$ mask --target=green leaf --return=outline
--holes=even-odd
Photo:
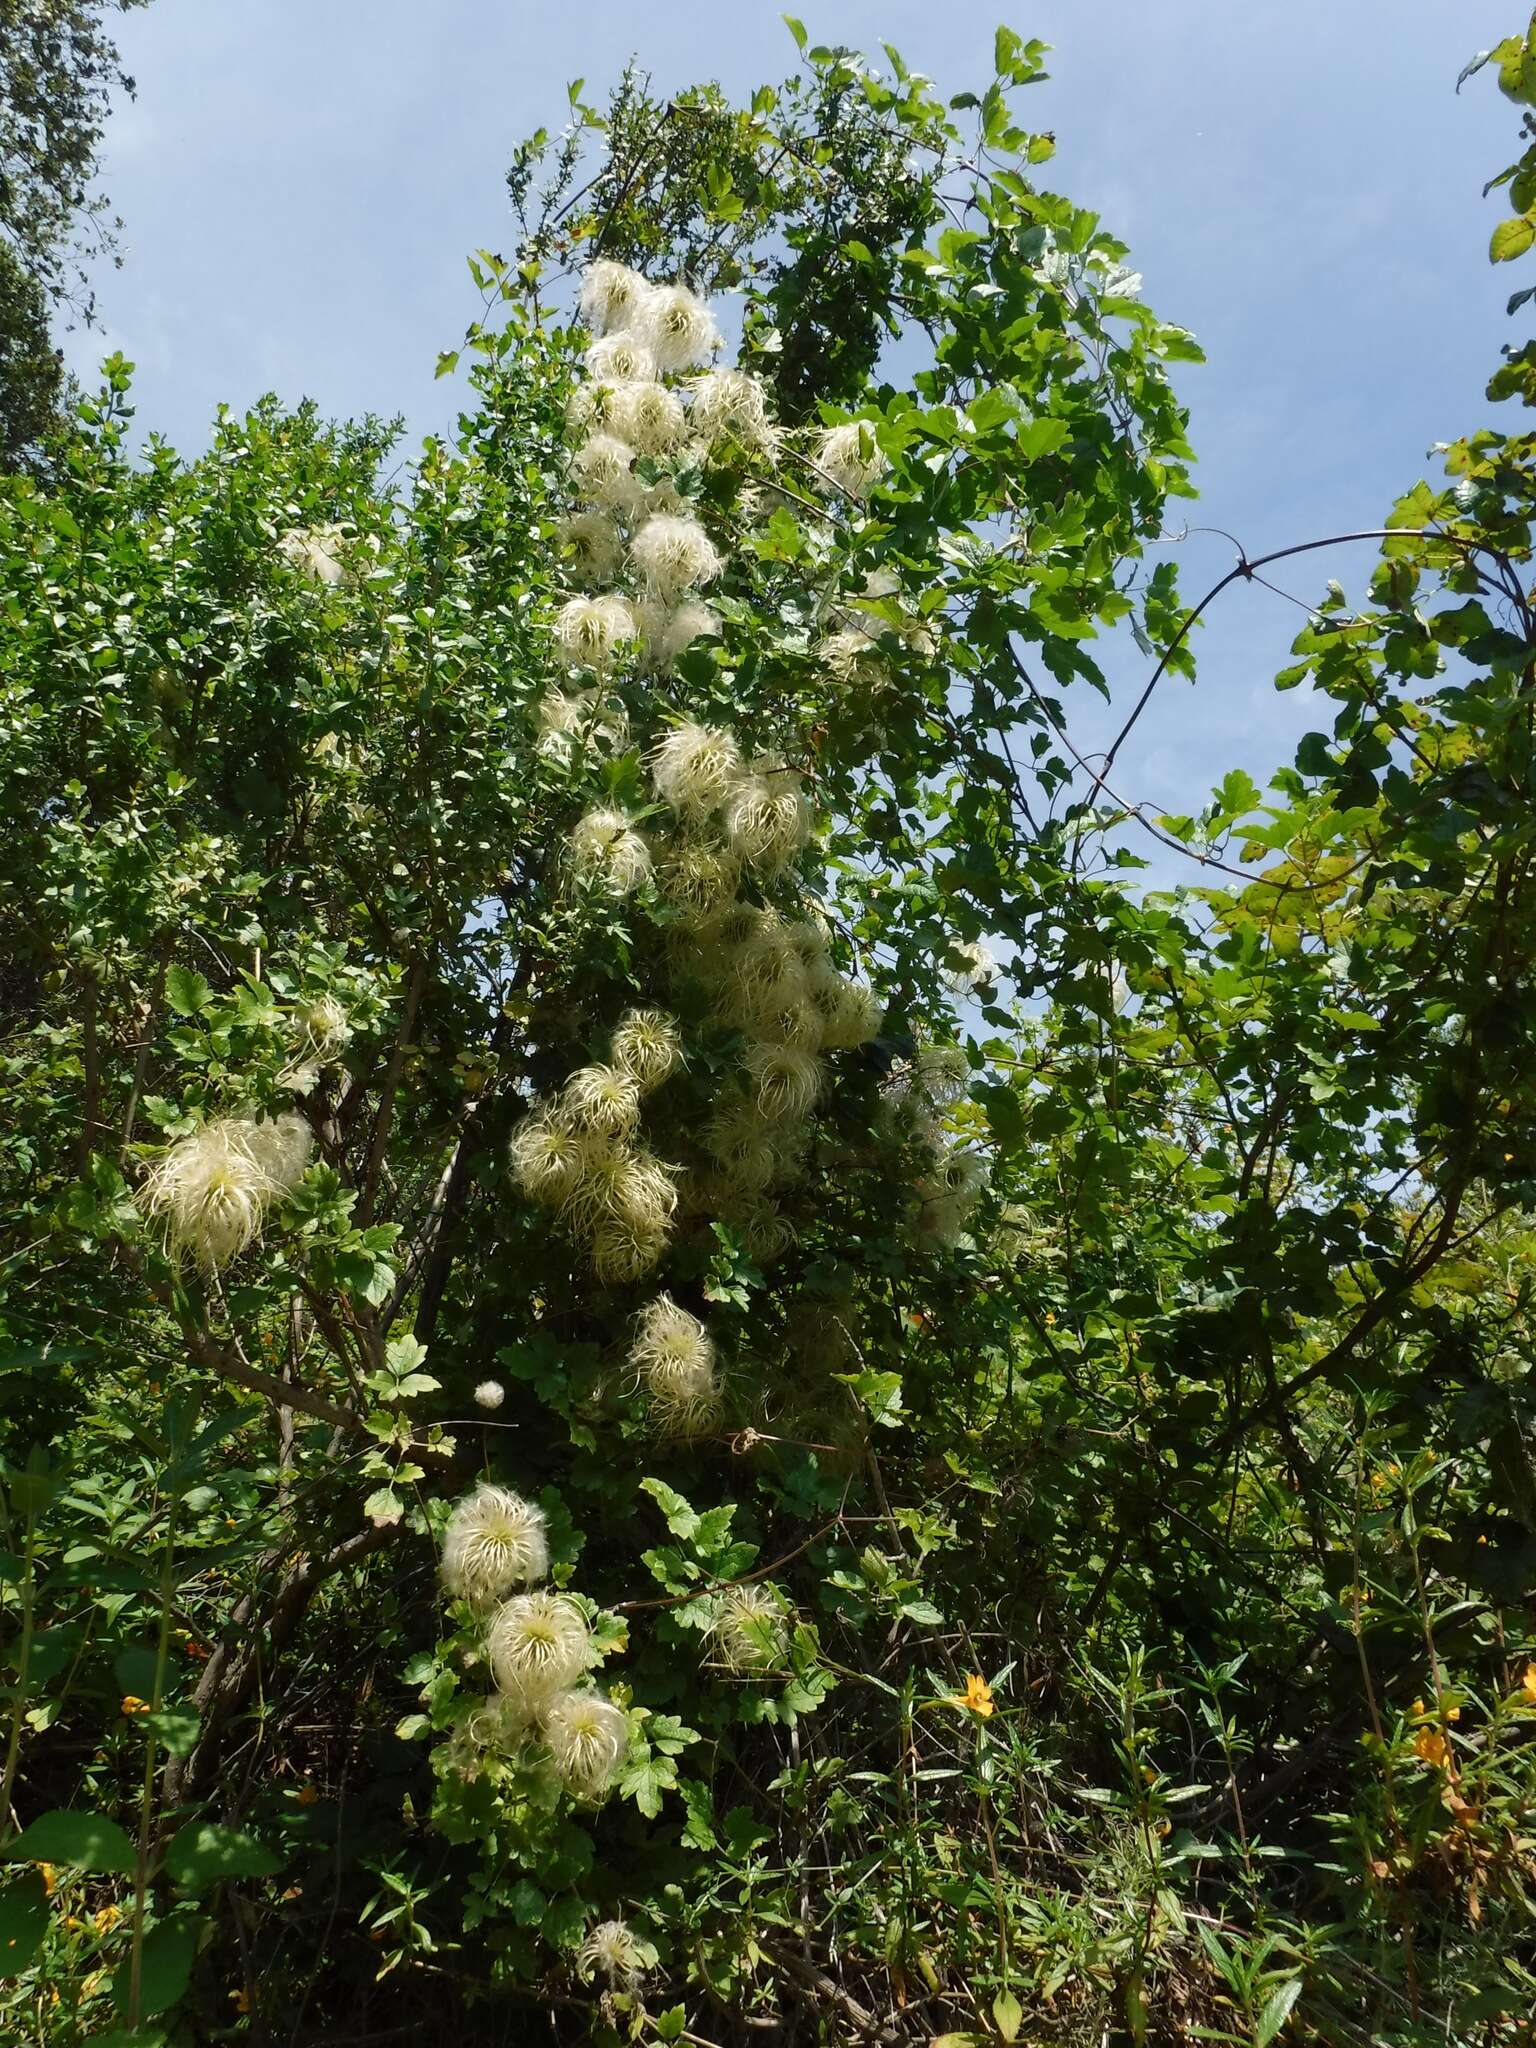
[[[184,1017],[196,1015],[212,1001],[214,992],[207,980],[199,972],[174,964],[167,972],[165,983],[166,998],[171,1008]]]
[[[93,1813],[61,1809],[42,1815],[3,1850],[4,1860],[61,1863],[100,1873],[131,1874],[135,1865],[135,1849],[127,1834],[115,1822]]]
[[[190,1890],[228,1878],[273,1876],[281,1867],[281,1859],[244,1829],[200,1820],[187,1823],[174,1837],[165,1854],[164,1869],[178,1884]]]
[[[1512,260],[1524,254],[1536,240],[1536,222],[1528,215],[1517,215],[1500,222],[1493,231],[1489,249],[1490,260],[1496,263]]]
[[[788,13],[780,15],[796,43],[798,52],[803,55],[806,49],[808,38],[807,32],[802,22]]]
[[[187,1987],[204,1920],[179,1918],[161,1922],[149,1931],[143,1945],[140,1981],[140,2009],[145,2014],[164,2012],[181,1998]],[[132,1958],[130,1950],[119,1965],[112,1979],[113,1996],[120,2010],[128,2010]]]
[[[651,1496],[662,1509],[669,1531],[681,1540],[690,1540],[699,1530],[701,1518],[684,1497],[658,1479],[646,1478],[640,1481],[641,1490]]]
[[[46,1889],[41,1872],[29,1871],[14,1879],[0,1893],[0,1977],[17,1974],[28,1965],[40,1944],[49,1919]]]
[[[833,1376],[851,1387],[870,1414],[877,1426],[892,1428],[900,1426],[902,1419],[902,1379],[897,1372],[867,1369],[855,1374],[838,1374]]]
[[[1299,1976],[1284,1981],[1271,1993],[1259,2015],[1255,2031],[1255,2048],[1267,2048],[1284,2025],[1302,1991],[1303,1981]]]
[[[994,1999],[992,2009],[993,2019],[1002,2040],[1008,2043],[1016,2042],[1022,2023],[1022,2008],[1018,2000],[1010,1990],[1004,1989]]]
[[[185,1709],[163,1709],[141,1716],[142,1723],[171,1754],[181,1756],[189,1755],[196,1745],[200,1728],[199,1716]]]

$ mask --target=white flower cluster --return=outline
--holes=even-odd
[[[161,1224],[169,1249],[178,1256],[189,1253],[209,1271],[228,1266],[258,1237],[267,1214],[302,1178],[312,1149],[312,1133],[303,1116],[291,1111],[271,1120],[231,1117],[210,1120],[173,1144],[146,1174],[135,1195],[142,1213]]]
[[[583,1611],[571,1597],[535,1586],[549,1571],[545,1518],[539,1509],[507,1489],[484,1482],[455,1506],[446,1529],[441,1562],[442,1581],[450,1597],[465,1600],[485,1617],[485,1647],[498,1691],[462,1723],[452,1757],[457,1767],[471,1773],[480,1754],[534,1757],[542,1745],[566,1789],[581,1800],[597,1800],[609,1789],[628,1750],[628,1722],[623,1710],[601,1693],[580,1683],[592,1660],[592,1641]]]

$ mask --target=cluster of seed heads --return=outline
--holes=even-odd
[[[483,1622],[486,1652],[497,1691],[460,1723],[453,1761],[471,1775],[486,1754],[532,1760],[546,1754],[566,1789],[581,1800],[597,1800],[610,1788],[628,1749],[628,1721],[622,1709],[583,1680],[592,1660],[593,1643],[583,1611],[572,1598],[537,1585],[548,1573],[547,1531],[543,1512],[512,1491],[484,1482],[455,1506],[446,1527],[440,1569],[445,1592],[473,1607]]]

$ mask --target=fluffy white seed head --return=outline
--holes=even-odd
[[[582,1177],[586,1158],[581,1138],[559,1120],[547,1114],[526,1117],[514,1131],[509,1147],[512,1169],[524,1193],[531,1199],[553,1207],[566,1203]]]
[[[514,1756],[522,1749],[529,1736],[529,1717],[519,1704],[498,1694],[475,1705],[459,1723],[448,1744],[447,1759],[450,1768],[467,1783],[477,1780],[493,1762]]]
[[[700,639],[718,637],[721,629],[719,617],[707,606],[691,599],[672,607],[654,597],[640,600],[634,609],[642,641],[642,667],[647,673],[668,674],[679,657]]]
[[[567,764],[587,749],[600,754],[623,748],[627,740],[629,728],[628,714],[623,705],[595,690],[566,693],[550,689],[538,706],[540,736],[535,748],[541,757]]]
[[[644,1244],[659,1239],[664,1242],[678,1203],[674,1171],[648,1150],[639,1149],[624,1156],[607,1189],[608,1219]]]
[[[541,1731],[561,1779],[578,1798],[598,1799],[612,1784],[628,1748],[628,1722],[623,1712],[607,1698],[592,1691],[565,1691],[557,1694],[542,1708]]]
[[[711,371],[693,381],[691,415],[692,430],[709,447],[730,436],[749,448],[768,450],[774,438],[768,421],[765,390],[759,380],[737,369],[725,368]]]
[[[721,336],[707,305],[683,284],[655,287],[645,305],[644,332],[661,372],[672,373],[705,364],[721,345]]]
[[[716,841],[685,836],[672,840],[661,868],[660,886],[668,901],[695,918],[708,917],[733,898],[740,879],[740,864],[734,853]]]
[[[687,721],[670,729],[651,752],[650,767],[653,786],[659,798],[686,816],[699,818],[719,808],[742,774],[740,752],[734,737],[723,729]]]
[[[670,453],[683,438],[687,423],[680,399],[662,383],[652,381],[619,384],[610,391],[605,408],[605,419],[610,431],[640,454],[656,457]]]
[[[876,692],[890,683],[890,668],[879,653],[874,639],[865,630],[850,626],[841,629],[824,639],[819,650],[821,659],[829,674],[841,685]]]
[[[726,804],[725,819],[728,840],[745,864],[769,877],[783,868],[805,844],[810,834],[811,817],[798,772],[773,762],[756,762],[732,789]]]
[[[594,1231],[590,1246],[591,1265],[595,1277],[605,1285],[623,1285],[639,1279],[655,1268],[666,1250],[668,1235],[666,1228],[648,1233],[616,1218],[601,1222]]]
[[[473,1397],[476,1405],[487,1411],[497,1411],[505,1402],[505,1388],[503,1384],[493,1379],[486,1379],[475,1386]]]
[[[278,550],[295,570],[308,580],[324,586],[339,587],[349,579],[344,556],[345,538],[339,525],[328,524],[286,531],[278,540]]]
[[[583,873],[600,877],[611,894],[620,897],[631,893],[649,877],[652,863],[648,846],[623,812],[610,807],[598,807],[586,813],[573,829],[568,842],[574,865]]]
[[[658,514],[648,518],[637,530],[629,551],[632,564],[654,597],[669,603],[684,592],[716,580],[724,564],[703,528],[693,519],[672,514]]]
[[[257,1163],[272,1184],[274,1195],[285,1194],[295,1187],[303,1176],[313,1149],[313,1133],[307,1121],[296,1112],[290,1111],[274,1118],[250,1124],[245,1141]]]
[[[599,596],[570,598],[561,608],[554,621],[555,646],[558,657],[569,666],[604,671],[611,666],[620,647],[635,637],[635,622],[629,606],[622,597],[611,593]]]
[[[487,1647],[493,1673],[501,1692],[535,1712],[560,1692],[568,1689],[587,1667],[591,1642],[585,1619],[572,1600],[551,1592],[539,1591],[514,1596],[499,1607],[487,1631]]]
[[[628,328],[605,335],[594,342],[585,353],[586,368],[591,378],[597,382],[617,385],[655,381],[656,365],[654,356],[641,332]]]
[[[743,1062],[752,1085],[756,1104],[764,1119],[800,1120],[810,1113],[819,1095],[825,1078],[821,1060],[799,1046],[779,1044],[755,1044],[747,1047]]]
[[[511,1491],[486,1483],[456,1504],[446,1528],[440,1572],[448,1594],[482,1607],[504,1597],[516,1586],[542,1578],[549,1568],[545,1518],[540,1510]]]
[[[713,1374],[715,1355],[713,1342],[701,1321],[664,1293],[646,1305],[636,1318],[636,1335],[628,1358],[640,1381],[654,1392],[666,1387],[689,1383]]]
[[[189,1253],[210,1270],[226,1266],[256,1240],[268,1210],[302,1175],[311,1137],[301,1117],[292,1114],[260,1125],[245,1118],[214,1119],[176,1142],[148,1172],[135,1195],[142,1212],[162,1225],[169,1247],[176,1253]]]
[[[672,1075],[682,1063],[681,1035],[675,1020],[659,1010],[637,1008],[626,1012],[615,1028],[611,1043],[611,1057],[614,1065],[631,1076],[642,1095],[650,1093]]]
[[[989,949],[981,942],[963,942],[951,940],[948,947],[949,961],[945,976],[947,984],[957,994],[966,994],[995,981],[997,963]]]
[[[773,1202],[763,1196],[743,1204],[736,1218],[747,1253],[761,1265],[768,1265],[785,1254],[795,1242],[796,1234],[793,1226]]]
[[[300,1003],[295,1012],[295,1018],[303,1033],[307,1049],[323,1060],[334,1058],[349,1042],[352,1034],[347,1012],[342,1003],[332,995],[324,994]]]
[[[774,1589],[761,1583],[730,1587],[715,1599],[709,1633],[716,1657],[732,1671],[747,1673],[771,1670],[782,1664],[787,1642],[787,1625],[784,1603]]]
[[[614,435],[600,432],[590,435],[572,456],[571,467],[577,487],[590,505],[626,515],[634,512],[644,499],[644,485],[633,473],[634,450]]]
[[[604,511],[589,509],[574,514],[559,523],[556,535],[558,544],[568,560],[575,580],[591,585],[602,585],[617,575],[623,563],[623,542],[612,519]]]
[[[779,1155],[769,1131],[751,1104],[731,1102],[717,1109],[704,1129],[704,1145],[718,1164],[721,1183],[734,1194],[754,1194],[770,1186],[779,1169]]]
[[[617,1065],[595,1063],[572,1072],[559,1098],[561,1117],[573,1130],[607,1138],[628,1137],[635,1129],[639,1116],[640,1089],[634,1076]]]
[[[607,259],[600,259],[589,266],[583,278],[580,295],[580,306],[583,315],[595,333],[602,335],[643,325],[653,297],[653,288],[641,275],[623,264]]]
[[[591,1929],[577,1949],[577,1968],[584,1978],[602,1974],[612,1988],[632,1990],[637,1986],[646,1968],[645,1947],[621,1919],[603,1921]]]
[[[930,1045],[920,1047],[911,1065],[910,1082],[913,1091],[937,1107],[951,1107],[962,1099],[969,1087],[970,1067],[965,1050],[957,1045]]]
[[[863,983],[843,977],[831,969],[825,976],[817,976],[812,985],[812,998],[822,1019],[822,1046],[832,1050],[852,1050],[868,1043],[878,1034],[883,1017],[883,1008],[875,994]]]
[[[840,491],[850,498],[861,498],[884,466],[872,427],[865,421],[852,421],[828,429],[822,433],[817,444],[815,460],[823,475]]]

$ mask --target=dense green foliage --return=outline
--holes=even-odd
[[[101,140],[113,90],[134,91],[104,24],[105,14],[144,4],[144,0],[0,0],[0,465],[9,470],[36,464],[68,394],[62,360],[50,337],[50,315],[63,306],[89,321],[95,311],[86,262],[114,254],[116,227],[105,196],[93,189]]]
[[[1319,727],[1263,788],[1235,769],[1197,817],[1153,817],[1072,746],[1072,697],[1104,686],[1093,643],[1118,627],[1146,651],[1149,694],[1194,666],[1173,568],[1142,559],[1190,476],[1170,367],[1199,349],[1148,310],[1102,224],[1036,182],[1050,139],[1020,124],[1044,51],[999,30],[994,83],[946,105],[905,69],[807,46],[799,79],[735,110],[712,88],[655,106],[638,76],[513,165],[519,252],[481,258],[460,431],[383,487],[390,431],[267,406],[221,420],[205,457],[129,451],[129,366],[113,362],[46,487],[15,478],[0,499],[0,743],[8,800],[0,885],[0,1371],[8,1670],[0,2004],[16,2037],[54,2043],[438,2039],[710,2042],[1528,2042],[1536,1972],[1536,1375],[1532,1317],[1533,1069],[1531,435],[1478,430],[1359,541],[1380,555],[1361,604],[1330,588],[1277,681],[1316,703]],[[588,454],[614,400],[584,371],[571,282],[599,258],[743,297],[740,361],[766,402],[675,434],[605,481]],[[469,1598],[449,1513],[486,1477],[543,1511],[549,1570],[624,1731],[608,1783],[573,1769],[553,1717],[505,1728],[510,1636]],[[606,1075],[635,1005],[675,1018],[686,1055],[615,1122],[683,1199],[620,1256],[530,1194],[533,1150],[573,1072]],[[651,624],[576,664],[572,502],[600,488],[629,522],[682,518],[722,558],[708,626],[663,660]],[[635,1342],[662,1291],[709,1332],[719,1385],[679,1419]],[[187,1223],[172,1176],[228,1131],[270,1163],[254,1206]],[[679,795],[663,746],[689,721],[727,735],[750,762],[718,803]],[[789,1026],[740,995],[747,932],[798,990]],[[804,1035],[854,974],[879,996],[879,1027]],[[772,858],[733,809],[746,786],[792,795]],[[766,1075],[800,1097],[774,1120],[741,1093]],[[726,906],[695,902],[709,856],[729,871]],[[589,577],[606,600],[645,543]],[[1149,840],[1184,879],[1147,886]]]

